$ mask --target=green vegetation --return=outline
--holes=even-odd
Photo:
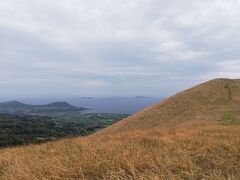
[[[221,117],[220,122],[227,125],[238,124],[240,124],[240,112],[224,112],[222,116]]]
[[[12,146],[19,145],[36,143],[40,143],[48,141],[55,140],[66,137],[82,136],[90,134],[108,126],[118,121],[123,118],[127,117],[127,115],[115,114],[104,114],[86,113],[74,112],[76,113],[66,112],[59,112],[59,113],[40,115],[18,115],[0,114],[0,147]]]

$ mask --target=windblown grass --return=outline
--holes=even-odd
[[[34,145],[23,147],[4,149],[0,150],[0,179],[85,179],[228,179],[240,179],[240,126],[210,125],[212,126],[198,126],[187,129],[182,127],[176,128],[145,130],[147,131],[138,130],[122,133],[115,135],[102,135],[83,138],[76,138],[63,140],[58,142],[48,143],[41,145]]]

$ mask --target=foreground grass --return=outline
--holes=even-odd
[[[209,125],[211,126],[203,126],[187,128],[182,127],[176,128],[147,130],[145,131],[139,130],[112,135],[97,135],[84,138],[77,138],[62,140],[58,142],[52,142],[41,145],[32,145],[24,147],[10,148],[0,150],[0,179],[100,179],[228,179],[240,179],[240,126]]]

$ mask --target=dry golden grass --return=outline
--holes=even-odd
[[[240,112],[240,80],[222,79],[215,79],[179,93],[157,104],[131,116],[123,121],[117,123],[110,127],[107,128],[102,132],[107,133],[113,133],[117,132],[133,130],[138,129],[150,129],[154,127],[166,127],[179,125],[189,123],[213,123],[220,120],[223,115],[227,112]],[[231,99],[229,96],[229,89],[230,91]]]
[[[80,138],[67,139],[56,142],[51,142],[40,145],[32,145],[24,147],[8,148],[0,150],[0,179],[7,180],[24,179],[28,180],[41,179],[157,179],[165,179],[169,180],[180,179],[227,179],[240,180],[240,125],[224,125],[221,120],[225,120],[230,115],[237,123],[239,119],[238,113],[233,114],[240,111],[240,80],[235,80],[217,79],[178,94],[170,98],[159,104],[149,108],[106,129],[88,137]]]
[[[157,129],[142,131],[135,130],[135,131],[121,133],[117,135],[108,135],[94,136],[83,138],[68,139],[57,142],[47,143],[43,145],[33,145],[25,147],[6,149],[0,150],[0,179],[228,179],[240,179],[240,126],[209,125],[211,126],[193,126],[189,129],[181,127],[177,128]]]

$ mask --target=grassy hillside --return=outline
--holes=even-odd
[[[214,79],[214,80],[204,83],[192,88],[185,91],[179,93],[167,99],[156,105],[146,109],[130,117],[125,120],[118,123],[104,130],[104,132],[123,131],[127,131],[137,129],[143,129],[157,127],[167,127],[193,124],[216,123],[223,122],[225,116],[227,119],[227,114],[232,114],[236,119],[231,123],[240,123],[240,80],[222,79]]]
[[[12,148],[7,148],[0,150],[0,179],[171,179],[240,179],[240,132],[239,119],[240,84],[238,80],[217,79],[198,86],[178,94],[170,98],[159,104],[149,108],[118,123],[96,134],[87,137],[67,139],[56,142],[52,142],[41,145],[32,145],[24,147]]]

